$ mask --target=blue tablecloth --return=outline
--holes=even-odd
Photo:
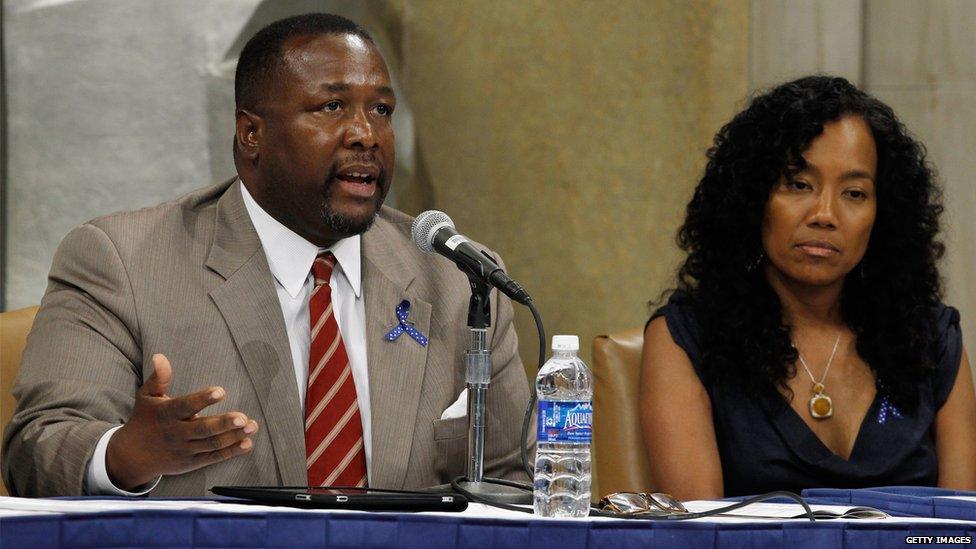
[[[416,547],[431,549],[443,547],[621,548],[628,547],[794,547],[801,548],[902,546],[908,536],[965,536],[976,540],[976,519],[970,522],[820,521],[813,523],[804,521],[735,523],[616,520],[612,521],[550,521],[534,519],[531,515],[514,520],[453,515],[278,512],[243,514],[201,510],[135,510],[91,514],[39,515],[0,518],[0,547],[170,547]],[[946,491],[928,492],[915,489],[884,488],[868,490],[810,490],[806,494],[818,500],[844,504],[868,504],[885,510],[912,510],[928,518],[964,518],[962,508],[976,513],[976,502],[938,500],[935,496],[950,495]]]
[[[828,504],[869,506],[882,510],[894,515],[933,518],[943,518],[976,521],[976,502],[950,498],[947,496],[962,496],[972,498],[976,497],[976,492],[966,492],[927,487],[899,487],[895,486],[853,490],[849,489],[807,489],[801,494],[806,498]]]

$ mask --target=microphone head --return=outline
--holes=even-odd
[[[415,219],[412,225],[412,238],[417,247],[426,252],[434,253],[433,243],[433,239],[438,230],[444,227],[448,227],[454,230],[455,226],[453,222],[448,215],[440,211],[434,210],[427,210],[418,215]]]

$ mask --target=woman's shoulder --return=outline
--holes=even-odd
[[[688,293],[680,290],[676,290],[670,295],[666,304],[656,309],[652,314],[647,323],[648,325],[657,318],[664,317],[669,332],[675,343],[685,351],[693,365],[698,366],[700,362],[701,352],[701,328],[695,310],[693,299]]]
[[[956,308],[941,302],[931,308],[932,316],[939,334],[951,329],[954,327],[958,328],[960,321],[960,313]]]
[[[955,383],[962,356],[962,336],[959,311],[953,307],[940,302],[931,308],[933,348],[935,405],[937,410],[945,402]]]

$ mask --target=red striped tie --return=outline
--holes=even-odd
[[[341,338],[332,306],[330,278],[337,259],[330,251],[319,255],[313,263],[314,288],[309,302],[311,334],[310,358],[305,407],[305,443],[309,486],[367,486],[367,474],[362,425],[356,390],[348,357]]]

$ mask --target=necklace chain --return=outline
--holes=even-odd
[[[798,348],[796,349],[800,363],[808,374],[813,384],[822,386],[826,378],[839,345],[841,337],[839,333],[832,351],[827,363],[824,374],[819,382],[815,379],[810,369],[803,358]]]

